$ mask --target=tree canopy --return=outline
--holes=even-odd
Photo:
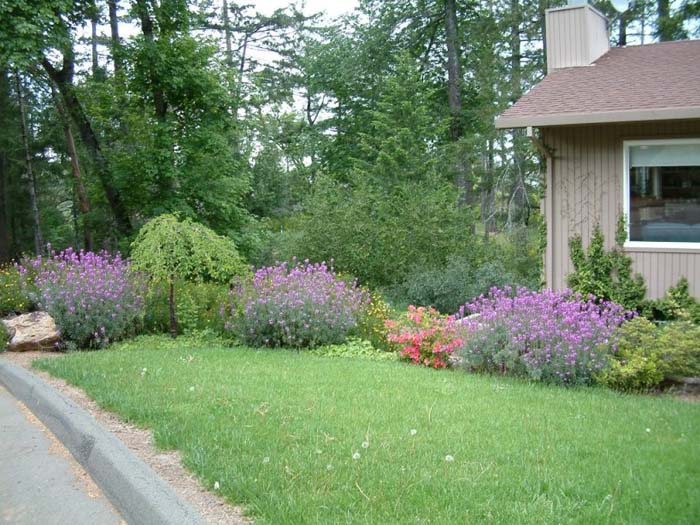
[[[146,234],[160,228],[163,234],[198,223],[223,237],[197,232],[213,242],[231,239],[244,259],[261,264],[278,258],[337,258],[338,268],[379,286],[393,285],[420,266],[442,267],[450,258],[490,252],[482,249],[492,239],[512,235],[527,254],[536,242],[540,198],[543,190],[541,159],[522,133],[496,130],[493,118],[545,75],[543,28],[545,9],[564,4],[564,0],[529,2],[517,0],[360,0],[353,11],[335,20],[304,12],[296,3],[269,13],[232,0],[7,0],[0,5],[0,264],[41,249],[46,241],[54,246],[129,251],[140,227],[147,224],[134,248],[137,260]],[[612,45],[698,37],[698,2],[638,1],[622,16],[607,1],[594,3],[612,19]],[[194,268],[162,266],[162,271],[194,272]]]

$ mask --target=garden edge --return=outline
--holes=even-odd
[[[85,469],[129,524],[162,525],[177,523],[184,525],[204,524],[204,520],[190,505],[179,498],[170,486],[142,461],[133,455],[121,441],[98,424],[96,420],[85,411],[34,375],[18,366],[2,360],[0,364],[0,383],[16,398],[27,406],[51,431],[58,438]]]

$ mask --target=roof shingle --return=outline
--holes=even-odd
[[[573,67],[554,70],[495,120],[498,128],[535,126],[562,125],[607,122],[623,122],[677,118],[700,118],[700,40],[685,40],[611,49],[590,66]]]

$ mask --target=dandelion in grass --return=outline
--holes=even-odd
[[[270,462],[270,458],[266,456],[264,458],[263,456],[262,463],[264,464],[268,464]]]
[[[333,465],[331,464],[327,464],[326,466],[326,470],[328,471],[332,471],[333,469]]]
[[[410,432],[410,434],[412,437],[417,435],[417,430],[415,429],[411,429]]]
[[[352,459],[356,461],[360,459],[361,456],[359,452],[354,452],[352,456]]]
[[[147,371],[147,368],[143,368],[141,371],[141,375],[142,377],[146,375]]]
[[[454,458],[453,456],[448,454],[448,455],[445,456],[445,461],[449,463],[454,462]]]
[[[189,389],[190,392],[194,392],[195,388],[194,386],[191,386]]]
[[[651,432],[651,429],[650,428],[646,428],[646,432],[649,433]]]
[[[368,441],[363,441],[361,446],[362,446],[363,449],[368,449],[370,445]]]

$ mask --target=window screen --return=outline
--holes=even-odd
[[[630,241],[688,243],[700,243],[700,141],[694,143],[635,145],[629,146],[629,199]]]

